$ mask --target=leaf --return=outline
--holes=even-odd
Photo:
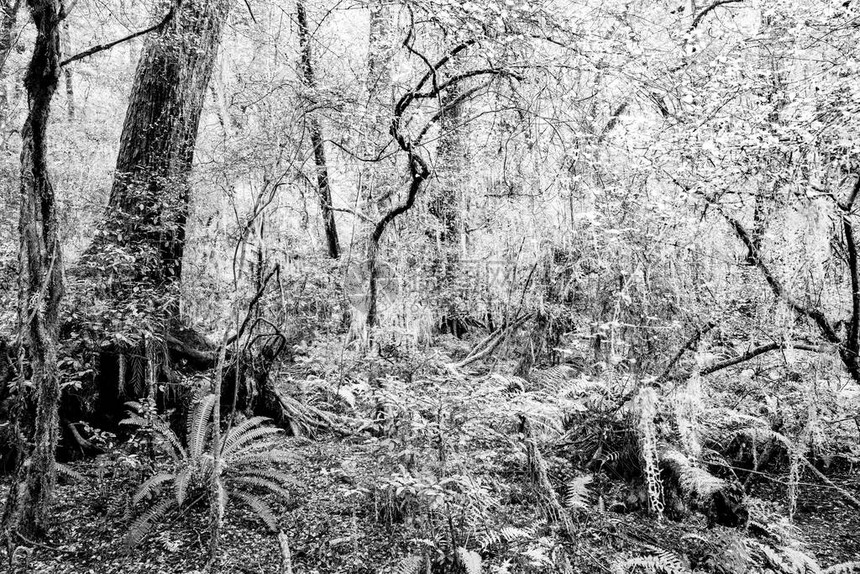
[[[204,449],[206,437],[209,429],[209,420],[215,401],[215,395],[210,393],[205,396],[197,405],[194,410],[192,416],[189,420],[189,434],[187,438],[189,446],[189,456],[193,459],[198,458]]]
[[[132,498],[132,504],[137,504],[145,498],[159,485],[174,479],[174,473],[164,472],[155,475],[142,483],[138,488]]]
[[[244,502],[248,506],[256,512],[256,513],[271,531],[275,532],[279,530],[278,522],[274,513],[263,500],[256,496],[242,491],[235,491],[233,495]]]
[[[172,499],[167,499],[155,505],[137,519],[131,526],[126,536],[125,544],[128,549],[132,549],[144,539],[152,528],[154,522],[164,516],[173,503]]]

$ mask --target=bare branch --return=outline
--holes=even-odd
[[[712,320],[702,327],[696,329],[696,331],[678,351],[669,362],[661,374],[657,377],[657,383],[667,380],[672,369],[678,362],[686,351],[690,349],[697,344],[702,337],[715,327],[717,323]]]
[[[120,44],[136,38],[159,30],[168,24],[174,17],[181,3],[181,0],[176,5],[172,6],[162,20],[154,25],[109,43],[94,46],[86,50],[68,58],[60,62],[60,67],[64,67],[74,62],[91,56],[97,53],[108,50]]]
[[[757,247],[749,233],[739,221],[726,214],[722,213],[746,247],[752,257],[753,262],[761,271],[774,294],[781,299],[795,311],[800,314],[808,317],[816,323],[826,340],[831,343],[841,343],[841,339],[822,311],[804,305],[792,297],[784,286],[776,277],[762,259]]]
[[[715,2],[705,8],[697,15],[696,15],[691,24],[690,29],[691,31],[695,29],[708,14],[717,8],[727,4],[740,3],[744,0],[716,0]]]
[[[753,348],[739,356],[716,363],[704,368],[699,372],[703,375],[707,375],[715,372],[744,362],[768,352],[790,348],[807,351],[823,353],[828,351],[827,346],[817,346],[799,342],[785,342],[777,343],[775,342]]]

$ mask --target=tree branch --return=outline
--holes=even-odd
[[[715,372],[744,362],[768,352],[790,348],[814,352],[827,352],[828,348],[821,346],[817,346],[799,342],[793,342],[789,343],[783,342],[781,343],[771,343],[754,348],[741,355],[711,365],[701,370],[699,374],[706,375],[711,374]]]
[[[817,324],[827,342],[840,344],[842,341],[822,311],[805,306],[792,297],[780,281],[775,276],[762,259],[758,249],[749,233],[739,221],[726,214],[722,213],[746,247],[752,258],[753,262],[761,271],[774,294],[781,299],[799,314],[809,317]]]
[[[161,29],[165,26],[174,18],[176,11],[181,6],[181,0],[170,9],[161,21],[148,28],[139,31],[109,43],[94,46],[86,50],[68,58],[60,62],[60,67],[64,67],[74,62],[91,56],[97,53],[108,50],[120,44]]]
[[[692,31],[700,24],[704,17],[708,15],[712,11],[721,6],[728,4],[736,3],[740,3],[744,0],[716,0],[715,2],[705,8],[697,15],[696,15],[691,24],[690,29]]]
[[[678,351],[669,362],[663,371],[658,377],[656,382],[659,383],[667,380],[672,369],[678,362],[686,351],[690,349],[697,344],[702,337],[715,327],[717,323],[712,320],[702,327],[696,329],[696,331]]]

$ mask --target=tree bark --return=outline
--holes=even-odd
[[[455,290],[456,271],[460,258],[460,233],[462,217],[460,210],[460,187],[464,182],[463,178],[466,159],[466,150],[461,129],[463,118],[462,88],[456,85],[445,93],[441,101],[442,113],[439,121],[440,131],[440,140],[437,148],[436,169],[438,186],[436,194],[430,204],[430,213],[438,220],[438,257],[436,263],[440,300],[444,301],[441,322],[442,331],[461,337],[465,329],[459,315]]]
[[[385,181],[394,176],[395,161],[378,159],[379,152],[374,142],[385,141],[389,125],[388,111],[391,105],[392,96],[391,81],[392,41],[392,15],[384,0],[372,0],[370,3],[366,89],[367,93],[366,114],[363,130],[367,135],[360,149],[360,155],[365,161],[359,168],[359,197],[367,212],[371,214],[381,211],[389,193]]]
[[[314,154],[317,176],[317,184],[321,211],[329,256],[334,259],[338,258],[340,254],[340,249],[332,201],[332,196],[320,121],[316,114],[312,112],[309,119],[309,135]],[[303,0],[297,0],[296,4],[299,41],[301,52],[301,67],[307,89],[315,92],[317,85],[312,58],[312,49],[310,43],[310,35],[306,12]]]
[[[3,517],[3,534],[11,548],[17,544],[19,535],[30,538],[42,535],[46,529],[56,477],[55,452],[59,434],[58,412],[60,389],[57,368],[58,309],[63,292],[61,248],[59,244],[54,190],[48,174],[46,135],[51,102],[59,82],[61,4],[56,0],[28,0],[28,5],[37,33],[34,49],[24,82],[27,93],[29,112],[22,130],[20,234],[21,254],[19,317],[22,341],[27,343],[32,370],[32,391],[28,390],[22,375],[18,375],[16,435],[20,437],[16,481],[11,487]],[[31,422],[28,406],[31,392],[35,393],[36,417]],[[24,440],[23,431],[31,436]]]
[[[105,252],[115,249],[129,261],[120,269],[114,267],[114,288],[131,280],[154,286],[162,286],[177,281],[181,276],[186,224],[190,198],[190,176],[199,122],[207,88],[212,74],[222,33],[232,2],[228,0],[185,0],[171,21],[147,38],[138,65],[123,127],[105,225],[85,257],[88,263],[98,265]]]
[[[3,0],[0,4],[0,10],[2,10],[2,20],[0,20],[0,81],[5,77],[5,65],[13,44],[13,38],[12,33],[17,21],[17,14],[22,0]],[[7,119],[8,105],[8,96],[5,82],[0,82],[0,126],[5,125]]]
[[[63,70],[65,88],[67,111],[67,117],[70,121],[75,119],[76,112],[75,105],[74,82],[72,69],[66,65]],[[67,56],[71,54],[71,40],[68,19],[63,21],[62,42],[63,53]]]

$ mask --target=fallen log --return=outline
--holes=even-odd
[[[675,502],[681,502],[705,515],[710,526],[715,524],[732,527],[744,527],[748,521],[749,513],[745,500],[745,493],[741,485],[715,476],[697,465],[679,450],[670,446],[662,446],[659,454],[661,474],[668,503],[666,507],[673,507],[671,498],[676,498]]]

